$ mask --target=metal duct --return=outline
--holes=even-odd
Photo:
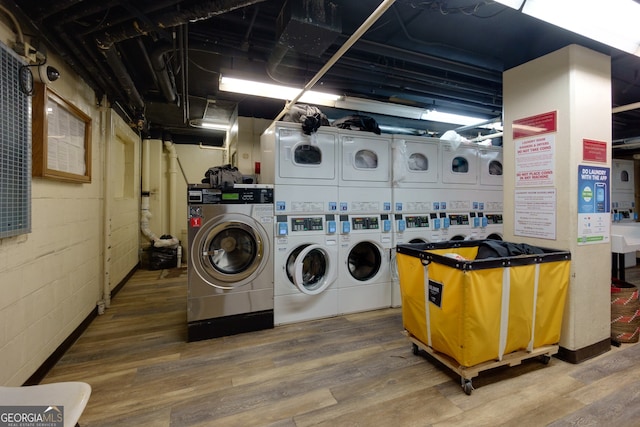
[[[121,85],[133,107],[137,108],[140,111],[144,110],[144,102],[120,57],[115,47],[113,47],[102,49],[102,52]]]

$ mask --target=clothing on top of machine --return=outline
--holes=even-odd
[[[327,117],[318,107],[305,104],[294,104],[283,118],[283,121],[288,122],[301,123],[303,132],[304,134],[309,135],[317,131],[320,126],[329,126],[330,124]]]
[[[380,135],[381,131],[375,119],[371,117],[362,115],[351,115],[335,120],[332,124],[332,126],[342,129],[358,130],[363,131],[368,131]]]
[[[228,189],[233,188],[236,183],[243,184],[250,184],[244,176],[239,172],[238,168],[233,166],[230,163],[225,165],[212,167],[205,172],[205,178],[202,179],[202,183],[210,184],[213,188],[222,189]]]

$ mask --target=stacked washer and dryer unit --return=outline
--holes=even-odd
[[[352,130],[339,130],[340,172],[338,189],[339,203],[339,233],[338,312],[342,314],[390,307],[392,285],[391,270],[391,253],[393,246],[392,215],[392,142],[391,135],[377,135],[371,132]]]
[[[399,243],[432,242],[460,239],[502,238],[502,186],[501,147],[481,147],[475,144],[464,144],[455,149],[435,138],[383,135],[368,132],[322,127],[310,135],[305,135],[298,123],[276,122],[261,137],[262,161],[261,181],[275,186],[274,255],[274,316],[276,325],[401,305],[394,247]]]
[[[399,279],[395,257],[395,248],[398,244],[411,243],[429,243],[441,240],[438,198],[439,175],[438,166],[439,140],[434,138],[419,137],[403,135],[394,135],[392,160],[393,168],[392,194],[393,202],[393,232],[394,239],[391,260],[392,287],[391,306],[401,306]]]
[[[617,228],[619,224],[624,224],[632,227],[636,222],[637,218],[637,213],[635,207],[635,189],[634,166],[634,160],[617,159],[613,159],[611,171],[611,206],[612,228]],[[637,265],[637,257],[635,252],[629,252],[624,254],[625,269]],[[598,190],[595,191],[603,191],[606,195],[606,189]],[[597,193],[595,197],[601,197]],[[606,196],[602,198],[606,199]]]
[[[613,159],[611,173],[611,206],[612,220],[616,223],[635,222],[637,218],[637,213],[635,209],[635,189],[634,166],[634,160]]]
[[[394,135],[393,166],[394,246],[403,243],[429,243],[453,240],[502,239],[502,147],[490,147],[467,143],[455,146],[435,138]],[[395,262],[392,260],[392,307],[401,305],[399,282]]]
[[[261,181],[274,185],[275,196],[274,263],[274,317],[276,325],[334,316],[338,314],[338,272],[339,268],[338,237],[338,200],[339,158],[337,129],[323,126],[310,135],[304,133],[300,124],[287,122],[276,122],[261,135]]]
[[[275,215],[274,270],[275,274],[274,313],[276,325],[389,307],[391,296],[390,253],[393,244],[391,224],[391,138],[364,131],[352,131],[323,126],[308,136],[304,134],[299,123],[277,122],[264,132],[261,138],[261,180],[275,186]]]
[[[474,228],[481,227],[478,238],[483,239],[503,240],[503,150],[501,146],[478,146],[479,170],[479,180],[478,193],[480,200],[478,215],[483,215],[474,219]]]

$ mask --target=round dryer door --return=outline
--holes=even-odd
[[[336,267],[332,261],[328,253],[322,246],[315,244],[302,245],[295,249],[289,256],[287,260],[286,269],[287,276],[302,293],[309,295],[315,295],[324,291],[335,280],[336,274]]]
[[[349,273],[355,279],[359,281],[368,281],[376,277],[376,276],[380,270],[382,262],[382,255],[378,246],[371,242],[365,241],[358,243],[350,250],[346,261]]]
[[[251,281],[262,270],[265,259],[265,237],[258,223],[253,224],[243,221],[228,219],[221,221],[217,221],[199,231],[194,239],[191,250],[194,269],[201,278],[212,286],[223,289],[234,289]]]

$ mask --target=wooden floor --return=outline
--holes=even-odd
[[[98,317],[45,378],[44,383],[75,380],[88,382],[94,390],[80,422],[80,426],[331,426],[579,426],[640,426],[640,344],[627,344],[576,366],[553,357],[548,366],[531,359],[518,366],[485,371],[473,379],[474,391],[469,397],[461,390],[459,376],[434,360],[412,354],[410,342],[402,333],[401,309],[388,309],[278,327],[269,330],[186,344],[186,273],[185,269],[154,271],[139,270],[118,294],[105,314]],[[640,276],[628,274],[629,282]]]

